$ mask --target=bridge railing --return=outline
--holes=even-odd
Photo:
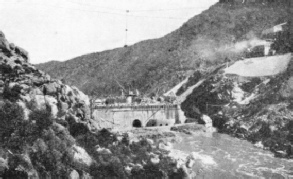
[[[126,108],[134,110],[139,109],[137,110],[142,109],[140,110],[145,109],[176,109],[177,107],[177,105],[175,104],[162,104],[158,105],[108,105],[94,106],[94,109],[122,109]]]

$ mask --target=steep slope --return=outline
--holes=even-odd
[[[115,179],[138,178],[169,178],[174,176],[181,178],[189,175],[192,171],[185,168],[191,159],[186,156],[179,159],[172,159],[167,150],[167,144],[154,133],[154,140],[149,139],[150,135],[130,138],[127,134],[114,134],[105,129],[100,129],[90,117],[89,104],[89,98],[75,87],[67,85],[59,80],[51,78],[50,76],[29,63],[28,53],[23,49],[7,41],[4,34],[0,31],[0,154],[0,178],[18,179],[28,178],[32,179],[55,178],[111,178]],[[169,132],[168,136],[176,136]]]
[[[224,132],[237,137],[247,139],[257,144],[258,147],[271,150],[278,156],[292,158],[293,156],[293,132],[292,127],[293,123],[292,116],[293,112],[292,107],[293,87],[292,83],[293,79],[292,66],[293,62],[291,53],[285,53],[287,54],[259,58],[245,59],[241,66],[250,64],[251,68],[246,70],[246,73],[241,73],[237,75],[237,71],[230,71],[240,65],[236,61],[231,67],[224,68],[215,74],[202,79],[206,80],[194,89],[193,91],[182,104],[181,107],[187,116],[204,123],[201,119],[203,115],[207,115],[211,117],[214,126],[218,128],[220,132]],[[259,67],[260,61],[264,67],[271,66],[268,62],[273,60],[281,65],[274,68],[278,68],[278,72],[269,68],[263,68],[262,73],[256,72],[254,67]],[[184,88],[188,89],[188,87],[193,85],[200,81],[197,77],[192,77]],[[286,67],[283,66],[284,61],[287,61]],[[185,91],[183,88],[181,91]]]
[[[212,6],[207,10],[184,23],[181,28],[159,39],[149,40],[138,43],[131,46],[107,51],[88,54],[63,62],[50,62],[38,65],[39,68],[47,72],[54,77],[61,79],[65,79],[69,84],[73,84],[83,90],[86,94],[93,95],[106,95],[119,92],[120,85],[127,89],[132,89],[136,88],[147,94],[154,93],[162,94],[182,80],[193,70],[198,69],[205,71],[209,67],[220,63],[226,59],[236,59],[250,43],[258,43],[257,38],[263,30],[275,24],[289,20],[291,15],[290,1],[274,1],[268,0],[258,1],[248,0],[244,1],[240,0],[231,0],[227,1],[221,0],[220,2]],[[233,45],[239,43],[237,47]]]

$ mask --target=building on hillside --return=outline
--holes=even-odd
[[[280,24],[279,24],[267,29],[263,30],[261,34],[262,35],[262,39],[270,40],[274,40],[274,39],[278,38],[286,32],[287,32],[289,27],[287,22],[285,22]]]
[[[290,37],[289,27],[287,22],[273,26],[272,28],[266,29],[262,31],[261,39],[251,40],[255,43],[252,43],[245,53],[245,58],[252,58],[270,56],[283,54],[288,53],[292,51],[291,46],[289,41]]]

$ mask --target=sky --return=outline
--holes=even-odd
[[[143,40],[159,38],[179,28],[185,21],[207,9],[219,0],[8,0],[0,0],[0,30],[4,32],[8,41],[13,43],[25,49],[29,52],[31,63],[36,64],[54,60],[61,61],[68,60],[75,57],[89,53],[102,51],[136,43]],[[128,29],[126,34],[125,28]]]

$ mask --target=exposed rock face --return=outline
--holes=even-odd
[[[5,55],[9,56],[9,57],[14,55],[15,56],[21,57],[24,61],[28,62],[29,61],[29,57],[28,52],[23,49],[20,47],[14,45],[13,43],[9,44],[9,43],[5,37],[4,33],[1,30],[0,33],[0,52],[4,53]]]
[[[0,95],[3,99],[7,99],[15,101],[24,109],[26,118],[28,117],[31,110],[50,108],[52,117],[56,118],[65,119],[65,117],[69,112],[72,115],[77,117],[77,122],[89,120],[90,112],[88,105],[90,104],[88,96],[85,95],[75,87],[71,87],[62,83],[60,80],[51,79],[50,76],[39,70],[29,63],[28,62],[28,53],[23,49],[12,44],[10,46],[3,33],[4,32],[0,32],[0,49],[4,53],[0,53]]]
[[[8,164],[7,160],[3,159],[5,158],[0,158],[0,173],[1,173],[6,169],[8,168]]]
[[[281,96],[285,98],[292,98],[293,96],[293,77],[290,77],[287,82],[285,82],[280,91]]]
[[[69,179],[79,179],[80,177],[77,171],[75,170],[71,171],[71,172],[68,178]]]
[[[25,59],[27,60],[25,61],[29,61],[29,56],[27,51],[20,47],[16,46],[14,48],[16,54],[18,54]]]
[[[255,143],[261,143],[264,147],[273,151],[277,156],[288,157],[293,157],[292,149],[293,143],[293,133],[292,108],[293,86],[292,59],[284,72],[270,76],[259,76],[247,77],[225,74],[221,70],[207,78],[205,82],[200,86],[195,88],[193,92],[182,105],[182,108],[189,117],[200,119],[201,115],[208,115],[212,120],[213,126],[218,128],[220,132],[225,132],[237,137],[247,139]],[[210,120],[203,119],[205,123]],[[263,65],[269,65],[264,63]]]
[[[204,120],[205,126],[205,127],[209,128],[212,127],[212,119],[208,116],[207,115],[203,115],[202,118],[203,122]]]
[[[79,162],[88,166],[90,166],[91,165],[93,161],[87,152],[82,148],[78,146],[74,146],[74,150],[76,151],[74,155],[74,159]]]
[[[10,46],[8,42],[5,37],[4,33],[1,31],[0,32],[0,48],[2,52],[6,52],[6,53],[11,51]]]
[[[29,118],[33,112],[40,111],[48,111],[48,113],[54,121],[60,121],[60,124],[55,122],[52,125],[48,123],[50,126],[50,130],[53,136],[52,131],[57,131],[56,134],[62,134],[72,140],[70,134],[64,134],[69,131],[61,124],[78,125],[83,125],[87,132],[94,129],[90,123],[90,119],[89,98],[75,87],[73,87],[66,85],[59,80],[52,79],[49,75],[35,68],[29,61],[28,53],[23,49],[8,42],[5,38],[5,35],[0,30],[0,107],[6,103],[12,103],[21,107],[24,115],[22,120],[30,122],[33,120]],[[19,166],[14,166],[14,168],[20,168],[19,173],[12,171],[12,173],[6,172],[10,178],[18,175],[28,176],[30,178],[41,178],[45,176],[38,176],[39,169],[37,172],[30,159],[30,156],[23,154],[12,154],[12,157],[8,157],[10,161],[16,159]],[[72,150],[73,154],[74,162],[88,167],[92,164],[92,160],[88,153],[81,147],[75,145],[72,147],[68,147],[68,150]],[[32,145],[33,151],[44,151],[49,150],[47,145],[40,137]],[[7,167],[6,160],[0,154],[0,178],[3,170]],[[70,178],[80,178],[79,174],[74,170],[67,176]],[[85,175],[83,178],[91,178]],[[66,141],[63,138],[59,141]],[[33,118],[37,120],[43,120],[41,119]],[[43,147],[35,147],[39,145]],[[38,148],[44,148],[42,150]]]

